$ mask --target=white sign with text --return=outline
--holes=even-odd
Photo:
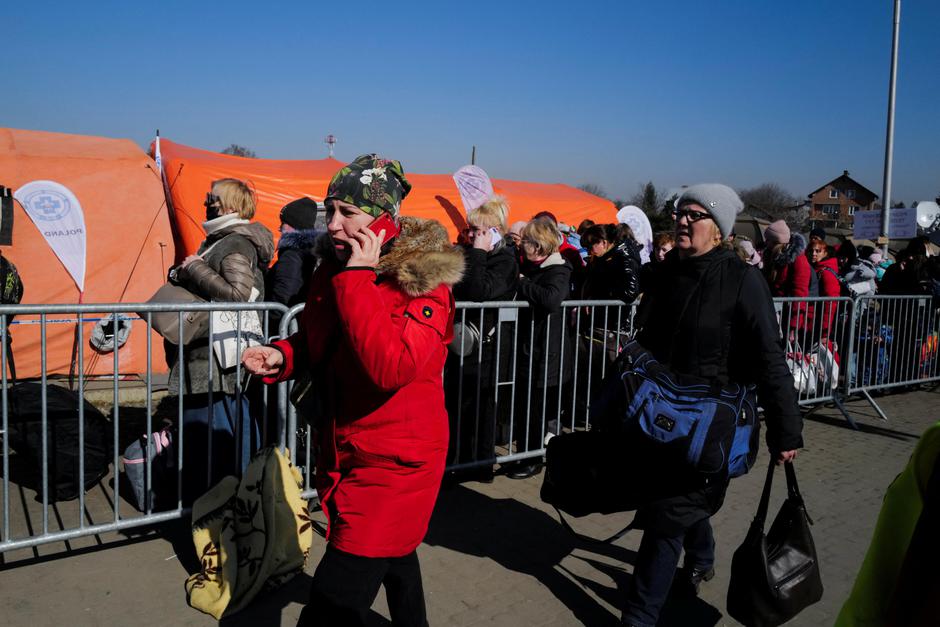
[[[916,209],[910,208],[892,208],[889,213],[888,237],[892,239],[908,239],[916,236]],[[881,234],[882,211],[878,210],[873,211],[859,211],[854,214],[853,238],[876,240]]]

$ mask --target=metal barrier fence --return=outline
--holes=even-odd
[[[186,429],[181,428],[188,395],[183,384],[176,399],[175,459],[166,460],[175,467],[175,502],[162,511],[156,511],[151,498],[154,476],[153,457],[144,453],[143,474],[145,502],[141,512],[128,513],[130,506],[121,507],[119,460],[124,445],[154,431],[153,374],[151,367],[153,352],[152,316],[157,313],[176,312],[181,328],[185,312],[235,312],[234,341],[241,339],[244,312],[257,311],[267,336],[272,311],[283,315],[288,308],[274,303],[198,303],[186,304],[112,304],[0,306],[0,366],[2,414],[2,529],[0,552],[143,526],[183,517],[189,511],[182,499],[188,483],[195,480],[185,466],[191,457],[184,454]],[[86,491],[90,463],[86,455],[90,425],[83,394],[87,385],[83,367],[77,368],[78,392],[74,415],[62,411],[50,422],[48,398],[52,385],[48,377],[46,333],[50,315],[75,314],[74,320],[55,319],[56,323],[75,321],[77,363],[83,366],[88,332],[83,328],[88,319],[110,314],[116,334],[119,319],[130,320],[146,332],[147,370],[145,377],[144,421],[129,432],[131,421],[122,418],[129,410],[121,405],[120,350],[113,350],[111,438],[107,445],[111,467]],[[7,321],[12,316],[38,316],[42,350],[38,425],[29,425],[32,446],[39,449],[28,455],[24,449],[11,456],[11,439],[15,432],[25,432],[24,416],[9,411],[22,406],[19,386],[11,387],[7,371]],[[252,418],[243,414],[242,395],[245,385],[239,363],[234,370],[234,423],[235,455],[243,446],[240,426]],[[219,446],[220,437],[211,413],[207,408],[205,465],[207,486],[219,479],[213,471],[213,445]],[[50,470],[60,471],[78,483],[76,500],[58,500],[51,484],[61,477],[50,476]],[[209,366],[207,361],[208,408],[224,393],[213,391],[215,378],[225,374]],[[180,349],[175,360],[179,381],[185,382],[188,368],[186,354]],[[283,445],[284,426],[280,422],[265,430],[266,420],[262,420],[262,437],[266,439],[268,431],[279,435]],[[217,338],[212,315],[208,315],[208,351],[212,351],[212,341]],[[25,487],[22,481],[15,483],[19,498],[14,502],[11,470],[33,487]],[[76,430],[77,442],[59,442],[67,428]],[[262,415],[267,416],[267,393],[263,390],[259,399]],[[58,454],[69,464],[63,469]],[[144,317],[131,319],[126,314],[139,314]],[[63,444],[76,450],[62,451]],[[50,511],[56,521],[50,522]]]
[[[565,301],[561,314],[549,317],[539,329],[525,302],[457,303],[456,331],[444,375],[451,436],[447,470],[462,470],[541,458],[547,438],[564,430],[585,429],[590,426],[589,406],[619,348],[632,337],[636,304],[627,305],[620,301]],[[859,298],[774,298],[780,332],[800,405],[809,406],[830,402],[840,410],[852,428],[858,427],[842,402],[847,395],[861,394],[886,418],[868,392],[869,386],[857,384],[856,367],[866,362],[855,357],[864,346],[858,341],[867,319],[857,313],[889,306],[876,303],[878,299],[895,301],[889,317],[893,325],[902,312],[927,311],[929,299],[921,297],[877,297]],[[925,351],[932,350],[931,378],[911,376],[911,370],[897,372],[908,376],[879,379],[877,387],[915,384],[940,378],[936,359],[938,315],[935,311],[930,318],[925,312],[918,319],[933,320],[933,326],[916,335]],[[304,468],[308,496],[312,496],[310,433],[303,425],[295,448],[302,452],[298,464]],[[286,382],[279,397],[291,434],[297,421],[295,409],[287,400],[292,382]],[[282,334],[302,309],[298,305],[282,321]]]
[[[869,401],[883,420],[888,419],[870,395],[871,391],[940,381],[940,361],[937,356],[940,342],[940,308],[935,308],[931,298],[926,296],[881,296],[873,295],[856,298],[854,323],[851,328],[848,375],[844,380],[845,395],[861,394]]]
[[[549,436],[590,426],[589,407],[618,350],[633,336],[636,307],[617,301],[566,301],[560,313],[545,317],[530,309],[525,302],[457,303],[456,334],[444,371],[446,404],[452,425],[448,469],[455,470],[540,459]],[[2,422],[3,519],[0,552],[147,525],[183,517],[188,511],[182,495],[188,482],[183,428],[175,433],[174,503],[160,511],[148,497],[140,513],[127,504],[122,512],[118,467],[123,444],[154,431],[153,372],[144,373],[146,403],[134,427],[129,408],[121,406],[118,353],[113,354],[110,473],[87,492],[82,485],[74,502],[50,499],[50,427],[48,414],[45,328],[53,314],[76,314],[78,363],[84,363],[85,333],[81,323],[93,314],[111,316],[116,322],[122,314],[141,313],[132,323],[147,330],[147,364],[152,363],[152,313],[172,311],[180,317],[192,311],[256,311],[264,314],[264,336],[271,338],[271,314],[280,315],[279,336],[295,331],[302,304],[290,309],[271,303],[202,303],[185,305],[109,304],[28,306],[0,306],[0,331],[11,315],[35,315],[42,330],[42,356],[39,479],[33,491],[16,482],[10,471],[24,461],[19,451],[11,457],[10,428],[11,389],[7,375],[7,336],[0,338]],[[775,299],[781,335],[802,406],[834,401],[852,426],[856,425],[840,401],[847,395],[862,394],[877,408],[869,391],[940,380],[940,364],[937,357],[940,314],[926,297],[862,297],[857,298]],[[315,495],[312,480],[314,461],[310,431],[289,400],[295,381],[278,385],[276,407],[269,407],[267,386],[261,386],[252,416],[261,429],[261,443],[288,447],[292,461],[302,468],[306,497]],[[79,483],[85,478],[85,406],[80,397],[77,406]],[[235,423],[243,419],[240,398],[248,385],[235,365]],[[215,481],[212,461],[215,430],[209,429],[206,448],[206,484]],[[177,427],[183,427],[187,393],[171,398]],[[145,466],[145,495],[151,493],[154,470],[148,456]],[[181,374],[188,368],[181,350],[174,361]],[[219,373],[208,367],[209,390]],[[79,371],[78,390],[85,390],[85,376]],[[14,484],[20,498],[13,502]],[[211,406],[215,392],[207,394]]]
[[[787,362],[793,376],[799,404],[808,405],[837,400],[840,374],[840,347],[847,346],[854,313],[854,304],[851,298],[835,298],[816,297],[812,298],[774,298],[782,340],[785,346]]]

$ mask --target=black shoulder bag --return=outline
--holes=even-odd
[[[769,627],[779,625],[790,620],[805,608],[821,599],[823,590],[815,547],[809,528],[812,522],[807,513],[797,483],[793,462],[785,464],[788,495],[766,535],[764,529],[775,466],[775,461],[771,459],[758,510],[745,539],[733,555],[727,601],[728,614],[745,625],[756,627]]]

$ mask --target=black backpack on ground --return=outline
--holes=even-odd
[[[81,491],[89,489],[108,473],[112,452],[109,430],[110,423],[100,411],[76,393],[57,385],[47,385],[47,428],[48,502],[64,501],[77,498]],[[22,486],[37,491],[37,500],[42,500],[42,384],[34,382],[23,382],[9,389],[9,443],[18,455],[23,457],[24,464],[16,464],[14,480]],[[80,401],[84,406],[84,482],[79,480],[79,431],[78,410]]]

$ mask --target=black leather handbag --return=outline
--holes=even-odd
[[[821,599],[823,590],[815,547],[809,528],[812,522],[807,513],[798,487],[793,462],[784,464],[788,490],[788,495],[766,535],[764,529],[775,466],[773,458],[770,463],[759,507],[746,537],[733,556],[727,600],[727,609],[730,616],[750,627],[776,626],[790,620],[805,608]]]

